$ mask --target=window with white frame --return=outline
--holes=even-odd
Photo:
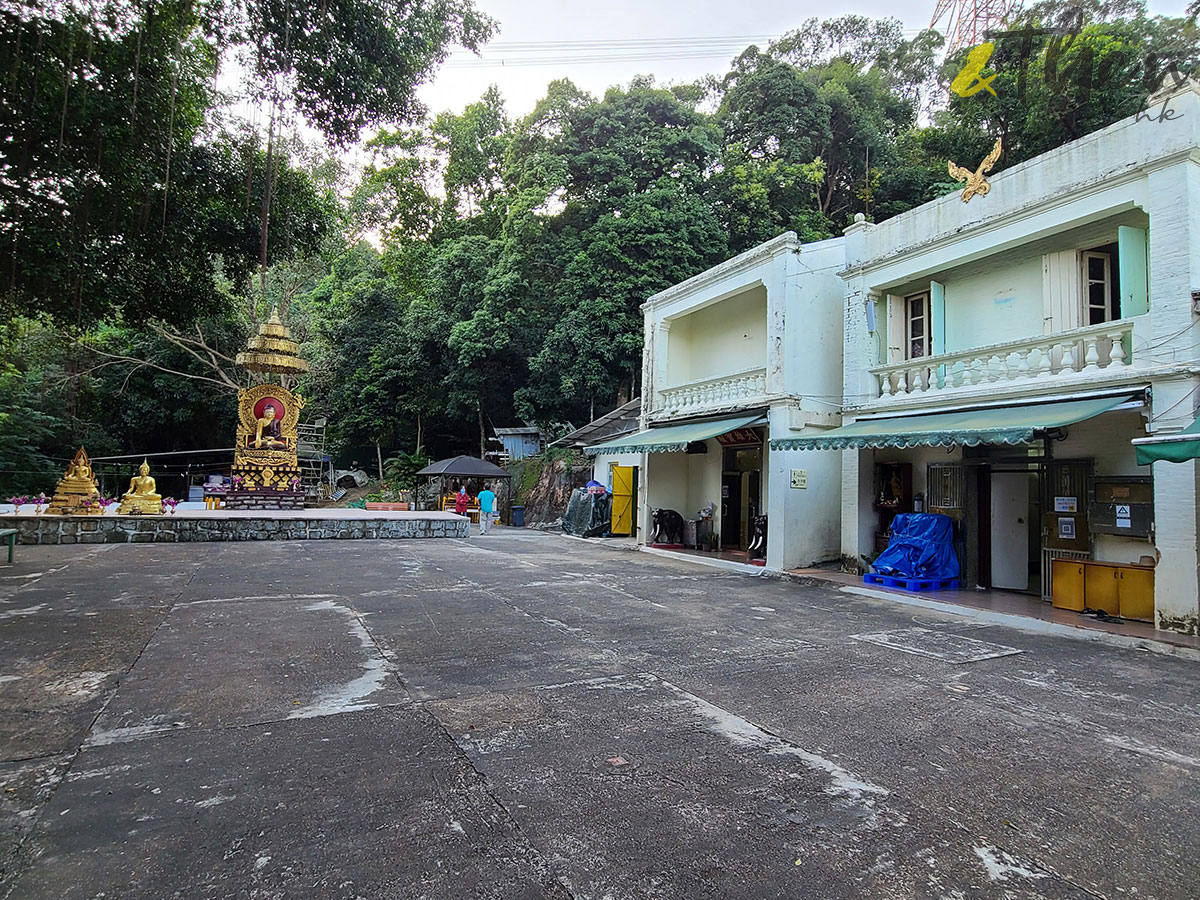
[[[1117,289],[1116,256],[1115,247],[1106,247],[1082,251],[1080,255],[1081,272],[1082,318],[1085,325],[1101,324],[1120,318],[1119,305],[1119,293]]]
[[[931,354],[930,337],[930,308],[928,291],[904,297],[905,333],[906,338],[905,349],[905,359],[915,359],[927,356]]]

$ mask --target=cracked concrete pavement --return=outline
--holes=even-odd
[[[0,897],[7,898],[776,898],[1195,898],[1200,880],[1200,662],[1019,631],[816,586],[741,575],[533,532],[501,529],[484,539],[19,548],[17,567],[0,571]]]

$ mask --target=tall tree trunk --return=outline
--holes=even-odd
[[[419,453],[422,447],[422,415],[418,412],[416,416],[416,423],[417,427],[416,434],[416,445],[414,453]]]
[[[477,405],[478,423],[480,438],[480,459],[485,458],[486,450],[486,436],[484,420],[482,409],[481,399],[477,397]]]
[[[381,448],[381,443],[379,439],[376,438],[377,460],[380,482],[382,483],[384,479],[383,462]]]
[[[177,94],[179,71],[182,65],[181,60],[176,59],[173,67],[169,108],[165,170],[162,204],[162,225],[166,226],[170,177],[170,170],[173,146],[173,124],[176,110]],[[177,51],[181,51],[181,46]]]
[[[266,275],[268,252],[268,235],[269,217],[272,199],[273,177],[273,159],[275,135],[276,103],[273,97],[269,123],[266,163],[265,184],[260,213],[260,287],[262,298],[266,299]]]

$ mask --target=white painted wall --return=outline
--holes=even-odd
[[[767,568],[777,570],[795,569],[838,558],[840,550],[841,512],[841,455],[832,451],[793,451],[771,450],[763,476],[769,479],[770,489],[764,507],[768,516]],[[789,486],[792,469],[807,471],[807,489],[794,489]],[[780,417],[786,416],[786,409],[779,409]]]
[[[667,347],[667,377],[665,387],[765,367],[767,344],[767,289],[759,283],[746,290],[676,319],[671,322]]]
[[[608,453],[604,454],[597,454],[593,459],[593,470],[592,479],[607,486],[611,493],[612,487],[611,467],[615,465],[636,467],[641,466],[642,454],[638,453]],[[642,474],[639,469],[639,479]]]
[[[1090,458],[1094,460],[1094,474],[1098,476],[1132,475],[1147,476],[1151,474],[1149,468],[1137,466],[1131,439],[1145,436],[1144,419],[1138,411],[1123,410],[1104,414],[1069,427],[1066,440],[1053,443],[1053,454],[1057,459]],[[1093,536],[1094,557],[1098,560],[1121,563],[1138,563],[1141,556],[1154,554],[1154,544],[1143,539],[1101,534]]]
[[[772,332],[780,340],[783,365],[776,389],[797,398],[801,409],[825,413],[839,411],[843,392],[842,361],[844,344],[843,311],[844,284],[838,273],[845,262],[844,238],[802,245],[797,253],[789,254],[785,259],[784,277],[786,289],[779,292],[784,299],[778,323]]]
[[[645,498],[647,511],[657,508],[675,509],[682,514],[688,508],[688,502],[690,461],[686,453],[645,453],[646,465],[644,470],[646,491]],[[644,539],[648,541],[652,535],[649,530],[643,531]],[[647,530],[651,527],[647,521]]]
[[[985,345],[1034,337],[1042,333],[1043,307],[1042,293],[1043,289],[1042,255],[1034,256],[1012,262],[997,270],[945,281],[945,322],[946,352],[955,352]]]

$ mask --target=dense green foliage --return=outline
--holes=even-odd
[[[164,0],[110,22],[85,13],[35,14],[14,0],[0,0],[0,71],[7,80],[0,104],[0,275],[9,323],[0,348],[0,484],[15,485],[85,439],[94,452],[222,446],[231,430],[232,355],[273,303],[285,310],[313,368],[301,384],[310,416],[327,415],[336,449],[364,461],[424,447],[432,457],[481,450],[489,428],[523,420],[577,425],[638,393],[643,339],[640,305],[648,296],[789,229],[807,241],[836,236],[860,212],[876,222],[948,192],[946,162],[974,163],[1003,135],[1002,169],[1134,113],[1163,79],[1194,72],[1200,51],[1194,24],[1149,15],[1136,2],[1092,3],[1076,21],[1055,1],[1032,7],[1001,37],[986,70],[996,91],[960,96],[947,90],[966,53],[939,62],[941,37],[929,31],[905,41],[898,23],[853,17],[808,22],[767,48],[749,47],[721,75],[668,89],[641,77],[596,98],[559,79],[529,115],[513,121],[495,88],[457,114],[424,115],[412,95],[453,43],[477,46],[493,28],[467,1],[339,0],[312,6],[279,0]],[[248,94],[309,123],[337,147],[362,142],[369,163],[350,180],[335,158],[305,151],[272,115],[261,133],[227,126],[213,83],[218,63],[235,51],[246,61]]]

